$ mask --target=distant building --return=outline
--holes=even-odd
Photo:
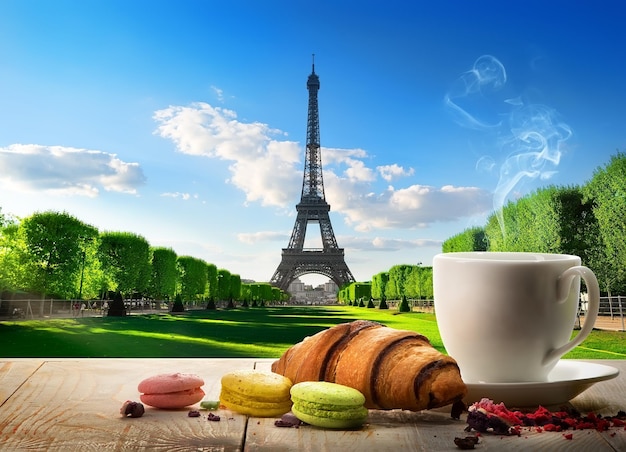
[[[297,294],[304,293],[306,289],[306,285],[298,278],[291,282],[288,288],[288,292],[292,294],[295,298]]]
[[[335,297],[338,292],[338,286],[332,280],[328,280],[324,285],[324,292],[329,293],[331,293],[335,295]]]
[[[330,280],[325,283],[315,287],[306,284],[298,278],[290,283],[288,290],[292,297],[292,299],[299,303],[312,304],[324,304],[336,302],[337,297],[338,287],[334,282]]]

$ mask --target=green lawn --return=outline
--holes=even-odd
[[[438,331],[434,314],[408,313],[344,306],[327,307],[279,307],[208,311],[190,311],[182,315],[167,314],[130,316],[121,318],[101,318],[55,319],[0,322],[0,356],[5,357],[260,357],[271,358],[278,357],[290,346],[306,337],[333,325],[358,319],[375,320],[391,327],[416,331],[428,337],[437,349],[444,351]],[[584,343],[568,354],[565,358],[596,359],[626,359],[626,336],[619,332],[593,331]]]

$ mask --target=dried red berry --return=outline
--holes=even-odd
[[[502,403],[496,405],[490,399],[483,399],[468,408],[467,426],[465,431],[487,432],[497,434],[519,435],[521,426],[533,428],[538,432],[559,432],[570,429],[580,430],[587,429],[593,429],[603,433],[613,427],[626,427],[626,412],[620,410],[616,416],[605,416],[591,412],[584,416],[578,411],[573,408],[563,407],[560,411],[552,412],[540,405],[534,412],[526,413],[508,410]]]

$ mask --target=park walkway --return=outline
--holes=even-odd
[[[595,329],[610,331],[625,331],[626,318],[616,315],[612,317],[610,316],[598,316],[594,326],[594,330]],[[580,318],[581,325],[584,325],[584,321],[585,317],[581,315]]]

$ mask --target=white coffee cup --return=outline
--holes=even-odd
[[[463,252],[438,254],[433,261],[434,306],[440,334],[447,352],[459,363],[462,377],[466,382],[492,382],[496,383],[546,381],[549,373],[563,355],[581,343],[593,328],[599,309],[599,289],[596,277],[591,270],[582,265],[578,256],[555,254],[502,252]],[[589,296],[589,307],[583,326],[574,339],[570,340],[576,322],[581,276],[585,281]]]

